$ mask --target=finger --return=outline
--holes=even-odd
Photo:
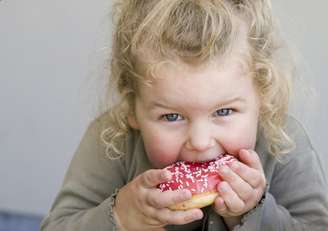
[[[233,171],[227,166],[222,166],[219,170],[220,175],[231,187],[238,195],[242,200],[246,201],[251,197],[253,190],[252,186],[246,181]]]
[[[203,212],[199,209],[192,209],[184,211],[173,211],[169,209],[165,208],[163,208],[156,213],[157,215],[157,219],[163,224],[172,224],[181,225],[189,223],[193,221],[202,219],[203,215]]]
[[[225,204],[227,207],[227,209],[234,213],[238,213],[242,211],[244,208],[245,204],[239,197],[232,189],[227,182],[223,181],[218,186],[218,190],[225,203]]]
[[[219,196],[218,196],[215,201],[214,204],[214,209],[219,215],[223,216],[227,214],[227,208],[223,199],[224,198],[222,198]]]
[[[265,185],[266,180],[265,179],[264,173],[256,169],[251,168],[248,166],[242,163],[243,162],[234,161],[230,166],[230,167],[234,173],[235,172],[238,175],[246,182],[251,186],[254,188]]]
[[[260,159],[258,155],[255,151],[251,150],[247,150],[243,149],[239,151],[239,159],[248,166],[252,168],[256,169],[263,172],[262,164],[261,163]]]
[[[165,181],[167,181],[171,179],[171,175],[170,172],[164,169],[150,169],[152,170],[147,170],[147,171],[140,175],[140,182],[142,185],[143,186],[147,188],[152,188]]]
[[[189,190],[185,190],[169,191],[162,192],[158,189],[159,190],[152,191],[147,198],[147,201],[149,205],[154,207],[157,208],[164,208],[169,206],[175,204],[182,202],[186,200],[191,199],[192,195],[190,191]]]

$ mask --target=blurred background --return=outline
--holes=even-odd
[[[69,163],[89,122],[97,115],[99,98],[102,94],[107,59],[110,45],[111,21],[110,11],[111,1],[107,0],[90,1],[72,0],[32,0],[28,1],[16,0],[0,0],[0,151],[0,231],[38,230],[38,224],[49,209],[58,191]],[[328,15],[325,11],[328,7],[328,2],[324,0],[309,1],[303,0],[274,0],[273,5],[274,12],[278,16],[282,33],[294,53],[300,79],[308,87],[298,96],[298,106],[293,107],[292,112],[304,125],[316,149],[321,156],[324,166],[328,167],[328,157],[325,146],[328,117],[328,80],[326,74],[328,55],[328,27],[323,23],[328,22]]]

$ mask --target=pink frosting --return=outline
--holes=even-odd
[[[196,162],[180,161],[173,164],[165,168],[172,173],[172,177],[170,181],[164,182],[158,185],[161,191],[174,190],[186,189],[190,190],[193,195],[205,192],[212,191],[216,191],[216,185],[222,181],[221,177],[219,176],[218,169],[222,166],[231,163],[236,159],[230,155],[225,154],[219,156],[213,160],[201,162]]]

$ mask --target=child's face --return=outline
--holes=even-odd
[[[161,168],[179,160],[200,161],[212,159],[221,154],[226,153],[237,155],[240,149],[254,149],[255,145],[259,112],[259,100],[248,71],[244,69],[239,61],[234,59],[226,59],[224,63],[199,67],[194,67],[183,64],[161,66],[156,73],[156,77],[151,86],[140,86],[140,93],[136,103],[136,118],[128,118],[131,126],[141,131],[146,151],[151,163],[156,167]]]

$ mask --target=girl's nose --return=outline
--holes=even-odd
[[[190,128],[189,130],[189,134],[188,139],[186,143],[186,147],[188,150],[200,152],[205,151],[215,146],[215,139],[210,128],[206,127],[206,125],[204,125],[198,124],[200,125],[195,125]]]

